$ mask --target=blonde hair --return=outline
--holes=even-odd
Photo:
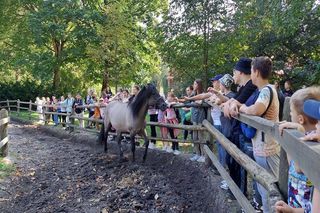
[[[293,106],[297,113],[303,115],[306,120],[311,124],[316,124],[317,122],[317,120],[310,117],[306,115],[303,111],[303,106],[304,102],[308,99],[311,99],[320,100],[320,87],[318,86],[314,86],[310,87],[298,90],[291,96],[290,101],[290,105]]]

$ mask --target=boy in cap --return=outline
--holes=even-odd
[[[311,141],[315,141],[320,142],[320,101],[312,99],[309,99],[304,102],[303,107],[303,113],[304,113],[308,116],[318,121],[316,125],[316,131],[310,133],[302,138],[302,140]],[[276,208],[276,212],[279,213],[298,213],[309,212],[305,209],[301,208],[295,208],[291,207],[283,201],[279,201],[275,204]],[[314,190],[312,200],[312,212],[320,212],[320,194],[319,189],[315,187]]]

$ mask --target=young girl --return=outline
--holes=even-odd
[[[158,116],[157,118],[159,123],[166,123],[165,111],[163,111],[159,110],[158,112]],[[162,139],[167,139],[167,136],[168,132],[166,127],[160,127],[160,131]],[[162,150],[165,151],[167,151],[167,143],[163,142],[163,146]]]
[[[316,129],[316,125],[318,121],[311,117],[307,115],[303,112],[303,104],[305,100],[309,99],[313,99],[320,100],[320,88],[314,87],[309,87],[311,88],[301,89],[294,93],[291,98],[290,101],[291,118],[292,122],[285,122],[279,125],[279,130],[282,134],[283,130],[287,128],[299,130],[303,132],[307,135],[312,132]],[[311,212],[312,208],[311,199],[312,199],[313,187],[311,182],[304,174],[297,163],[288,156],[289,167],[288,186],[288,205],[293,208],[303,208],[305,212]],[[276,205],[280,208],[279,206],[283,206],[283,203],[279,202]]]
[[[175,112],[174,108],[167,108],[166,111],[166,123],[171,124],[178,124],[179,122],[177,118],[176,112]],[[169,146],[167,142],[167,150],[168,152],[172,152],[176,155],[180,155],[179,146],[177,142],[172,142],[172,149]],[[179,129],[168,128],[168,129],[171,139],[177,139],[177,137],[179,133]],[[174,94],[171,92],[169,92],[167,98],[167,102],[169,105],[175,103],[176,98]]]

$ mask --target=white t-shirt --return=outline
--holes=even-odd
[[[261,130],[257,130],[256,134],[254,138],[252,138],[253,148],[255,155],[260,156],[265,156],[263,157],[279,154],[280,150],[280,146],[279,145],[271,135],[263,134]],[[270,91],[268,87],[267,86],[271,87],[273,92],[273,95],[272,102],[269,107],[269,108],[263,117],[264,118],[271,121],[276,122],[280,121],[279,120],[279,102],[278,98],[277,93],[273,85],[269,84],[268,85],[261,89],[260,93],[256,102],[263,103],[267,110],[267,108],[270,102]]]
[[[220,107],[215,106],[211,108],[211,115],[213,122],[214,125],[221,125],[221,119],[220,121],[221,111],[219,108]]]

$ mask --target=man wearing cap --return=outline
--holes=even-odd
[[[234,83],[240,87],[234,98],[230,99],[222,105],[223,107],[224,116],[228,118],[232,118],[233,116],[237,116],[238,112],[238,105],[245,103],[257,88],[252,82],[251,77],[251,59],[247,58],[240,58],[236,64],[233,71],[233,75]],[[243,135],[240,126],[240,122],[234,119],[231,119],[231,130],[232,134],[230,139],[241,151],[246,152],[252,145],[251,140],[247,140]],[[244,194],[246,194],[246,177],[245,170],[233,159],[231,159],[228,166],[230,171],[230,175],[238,186],[239,186]]]

